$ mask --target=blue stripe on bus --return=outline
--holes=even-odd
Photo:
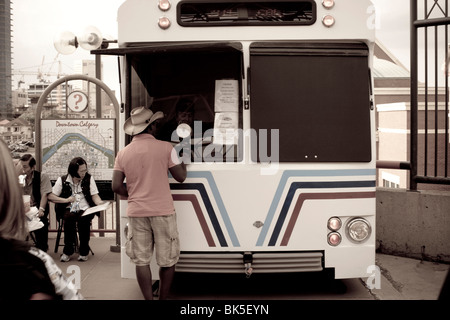
[[[219,210],[221,216],[231,241],[234,247],[239,247],[240,245],[234,229],[228,214],[213,176],[211,172],[207,171],[187,171],[187,178],[203,178],[207,180],[214,198]]]
[[[376,169],[345,169],[341,170],[288,170],[284,171],[281,178],[276,191],[268,213],[262,229],[257,241],[256,246],[262,246],[266,237],[271,224],[275,214],[275,212],[288,179],[291,177],[320,177],[343,176],[375,176],[376,172]]]
[[[187,176],[189,178],[204,178],[208,181],[210,188],[215,200],[220,212],[223,221],[227,230],[229,236],[234,247],[239,247],[240,245],[234,229],[228,214],[213,176],[210,171],[188,171]]]
[[[343,181],[323,182],[317,181],[319,182],[293,182],[290,187],[284,203],[270,239],[268,245],[273,246],[275,245],[281,231],[283,225],[287,216],[288,210],[291,205],[294,195],[297,189],[329,188],[356,188],[371,187],[375,187],[375,181]]]
[[[195,190],[199,191],[209,216],[210,220],[218,238],[219,242],[222,247],[227,247],[228,245],[217,217],[208,195],[204,186],[202,183],[184,183],[180,184],[170,184],[171,190]]]

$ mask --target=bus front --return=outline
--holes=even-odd
[[[307,0],[275,1],[153,1],[127,0],[118,10],[119,48],[93,51],[98,54],[120,55],[123,105],[121,124],[135,107],[152,105],[153,110],[165,113],[165,128],[158,138],[171,142],[188,165],[188,177],[182,185],[171,179],[171,187],[177,213],[181,247],[181,255],[176,272],[248,273],[305,272],[333,270],[336,278],[367,277],[368,268],[375,264],[375,143],[371,69],[374,44],[373,7],[370,1],[362,0],[319,1]],[[184,103],[188,107],[192,121],[178,128],[179,105]],[[126,201],[121,201],[121,230],[126,226]],[[122,131],[120,140],[121,148],[130,141]],[[123,270],[127,270],[128,260],[123,258]]]

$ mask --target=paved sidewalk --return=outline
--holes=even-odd
[[[111,251],[111,247],[115,247],[115,238],[109,237],[102,238],[98,237],[91,237],[91,247],[95,256],[89,255],[89,260],[85,262],[76,261],[77,255],[73,255],[71,261],[65,263],[59,262],[59,257],[62,252],[62,247],[59,247],[58,253],[54,253],[54,239],[50,233],[49,246],[49,253],[68,276],[74,278],[78,267],[80,278],[75,280],[80,282],[81,293],[88,300],[143,300],[139,287],[135,279],[121,279],[120,253]],[[376,300],[436,300],[438,297],[450,266],[446,264],[442,264],[382,254],[376,254],[376,263],[381,269],[381,289],[371,289],[363,288],[369,292],[361,299]],[[360,285],[363,286],[363,280]]]
[[[90,245],[94,255],[89,254],[88,261],[82,262],[77,260],[78,254],[73,254],[69,262],[60,262],[59,258],[62,253],[63,247],[59,246],[58,253],[54,253],[54,247],[55,239],[49,235],[49,247],[48,254],[52,257],[62,270],[69,277],[74,276],[74,266],[78,266],[80,271],[80,279],[74,279],[75,283],[79,280],[80,290],[85,299],[90,300],[143,300],[139,287],[135,279],[122,279],[121,273],[120,252],[111,252],[111,246],[115,246],[115,237],[91,237]],[[60,244],[64,244],[62,238]]]
[[[381,288],[370,290],[376,299],[385,300],[437,300],[448,272],[450,266],[446,264],[442,264],[395,256],[382,254],[376,254],[376,265],[380,267],[382,276],[381,281]]]

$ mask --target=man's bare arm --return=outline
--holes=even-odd
[[[181,162],[181,163],[173,167],[169,168],[169,170],[171,174],[175,180],[181,183],[182,181],[183,183],[186,178],[187,174],[186,165],[184,162]]]
[[[114,170],[113,169],[112,188],[113,192],[123,197],[128,197],[128,193],[126,187],[124,183],[125,177],[124,173],[122,171]]]

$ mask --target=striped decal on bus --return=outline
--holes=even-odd
[[[256,246],[263,246],[268,233],[269,229],[276,214],[277,208],[282,199],[282,194],[288,183],[288,179],[294,177],[325,177],[348,176],[373,176],[373,180],[376,172],[376,169],[345,169],[343,170],[288,170],[284,171],[280,180],[260,234],[257,240]],[[358,188],[365,187],[375,188],[375,180],[356,181],[321,181],[295,182],[291,183],[289,190],[285,198],[279,215],[269,241],[268,246],[275,246],[286,218],[288,210],[291,205],[295,193],[297,189],[343,188]],[[301,193],[299,197],[301,201],[297,200],[298,206],[298,214],[292,216],[282,243],[287,246],[292,230],[290,232],[288,228],[293,228],[300,212],[301,206],[305,200]],[[317,194],[325,194],[323,191]]]

